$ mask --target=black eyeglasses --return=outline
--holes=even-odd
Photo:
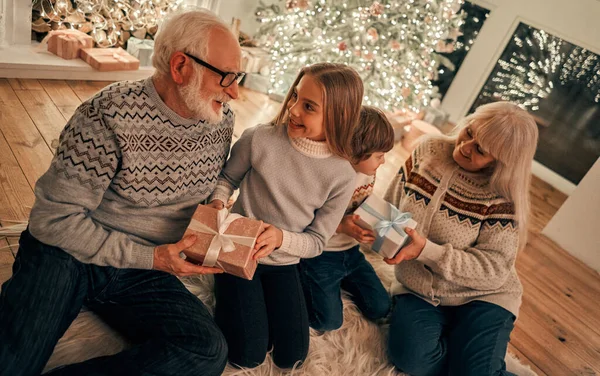
[[[202,60],[194,56],[187,53],[183,53],[187,56],[193,60],[197,63],[209,69],[218,74],[222,77],[220,83],[221,87],[229,87],[235,80],[239,84],[246,74],[245,72],[237,72],[239,73],[231,72],[224,72]]]

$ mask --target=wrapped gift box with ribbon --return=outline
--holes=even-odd
[[[270,76],[264,76],[260,74],[252,73],[247,73],[243,82],[243,86],[251,90],[267,94],[269,89],[271,87]]]
[[[150,40],[146,39],[142,40],[134,37],[130,37],[127,42],[127,52],[139,60],[141,66],[152,66],[152,56],[154,49],[154,40]]]
[[[400,212],[396,207],[375,195],[371,195],[353,212],[361,217],[357,224],[366,229],[370,229],[374,231],[376,235],[376,239],[370,248],[384,257],[389,258],[393,258],[398,252],[410,239],[404,230],[406,227],[414,229],[418,224],[411,218],[411,214]]]
[[[199,204],[184,235],[196,235],[197,241],[193,246],[184,252],[187,260],[205,266],[221,268],[227,273],[251,280],[257,267],[257,261],[252,259],[254,245],[262,226],[262,221],[254,220],[235,214],[230,214],[227,209],[219,210]]]
[[[64,59],[73,59],[78,58],[80,49],[85,48],[92,48],[94,45],[94,41],[92,37],[80,31],[73,29],[66,30],[60,30],[50,31],[41,43],[40,48],[47,42],[47,50],[52,53]]]
[[[264,67],[270,65],[270,54],[266,51],[261,48],[255,47],[241,47],[242,53],[242,57],[241,68],[243,72],[250,73],[258,73]]]
[[[140,64],[139,60],[127,53],[126,51],[119,47],[120,48],[86,48],[80,50],[80,58],[94,68],[100,71],[138,70]]]

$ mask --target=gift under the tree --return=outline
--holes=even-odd
[[[80,31],[73,29],[66,30],[60,30],[50,31],[46,37],[42,42],[43,45],[47,40],[47,50],[52,53],[64,59],[73,59],[78,58],[80,49],[87,48],[92,48],[94,45],[94,41],[92,37]]]
[[[413,120],[410,114],[406,113],[386,113],[386,117],[392,126],[394,131],[394,142],[400,142],[404,134],[408,130],[407,125],[409,125]]]
[[[268,52],[260,48],[256,47],[241,47],[242,51],[242,62],[241,66],[242,70],[247,73],[256,73],[260,72],[262,68],[269,65],[270,61],[270,56]]]
[[[271,87],[270,76],[264,76],[260,74],[252,73],[247,73],[244,80],[243,86],[251,90],[267,94],[270,87]]]
[[[134,37],[130,37],[127,42],[127,52],[139,60],[141,66],[152,66],[152,56],[154,49],[154,40],[143,39],[139,39]]]
[[[402,135],[401,144],[406,151],[412,152],[416,147],[420,141],[422,136],[427,135],[442,135],[441,130],[433,125],[421,120],[416,119],[411,122],[409,126],[407,126],[407,131]]]
[[[439,128],[445,125],[450,115],[438,107],[431,106],[424,109],[424,114],[423,121],[431,124]]]
[[[217,267],[232,275],[251,280],[257,267],[257,261],[252,259],[254,246],[262,226],[262,221],[250,219],[237,214],[230,214],[227,209],[218,210],[204,205],[199,205],[196,210],[184,235],[194,235],[198,238],[193,246],[184,251],[187,260],[204,266]]]
[[[375,195],[371,195],[353,212],[361,217],[357,223],[360,227],[373,230],[376,236],[375,241],[370,248],[386,258],[393,258],[404,245],[408,242],[409,238],[404,229],[408,227],[414,229],[418,224],[412,219],[410,213],[400,212],[396,207]]]
[[[86,48],[80,50],[80,58],[94,68],[100,71],[110,71],[133,70],[139,69],[140,61],[126,52],[126,51],[119,47],[120,48]]]

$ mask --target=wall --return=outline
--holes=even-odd
[[[566,201],[544,229],[542,233],[554,241],[563,248],[576,257],[600,273],[600,160],[599,158],[579,184],[574,192]]]
[[[451,119],[455,121],[465,115],[480,91],[517,26],[521,22],[542,29],[567,41],[600,54],[600,24],[598,20],[600,13],[600,1],[594,0],[520,0],[471,0],[475,3],[491,10],[490,14],[455,78],[442,104],[443,108],[450,113]],[[543,231],[544,234],[553,240],[570,253],[594,269],[600,271],[600,196],[600,161],[597,161],[577,187],[535,161],[532,169],[535,174],[570,196]]]
[[[26,45],[30,44],[32,1],[9,0],[0,0],[0,29],[0,47],[8,45]]]

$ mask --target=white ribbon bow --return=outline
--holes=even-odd
[[[217,216],[217,231],[194,219],[192,219],[188,228],[197,232],[214,235],[202,264],[204,266],[212,267],[216,265],[217,260],[221,250],[227,253],[235,250],[235,243],[251,247],[254,245],[255,239],[252,237],[229,234],[225,234],[225,232],[233,221],[243,217],[237,214],[229,214],[228,210],[224,208],[218,211]]]
[[[114,52],[112,55],[113,58],[118,61],[123,62],[128,62],[128,60],[125,56],[120,53]]]

